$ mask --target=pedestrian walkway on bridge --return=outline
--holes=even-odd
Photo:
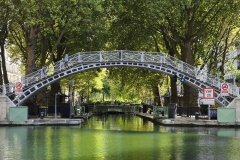
[[[130,51],[124,50],[118,50],[114,51],[101,51],[79,52],[70,56],[68,67],[64,66],[64,62],[63,59],[48,66],[44,70],[44,77],[42,74],[44,69],[40,69],[28,75],[24,75],[18,81],[22,89],[21,94],[17,94],[14,89],[16,87],[12,84],[5,84],[0,87],[0,94],[2,95],[0,113],[0,120],[6,119],[8,115],[9,106],[18,106],[42,89],[57,81],[72,75],[89,70],[101,68],[116,67],[131,67],[147,69],[166,74],[172,77],[176,75],[179,78],[184,76],[184,82],[196,89],[202,90],[204,88],[214,88],[214,101],[221,106],[226,106],[226,108],[236,108],[236,120],[240,119],[240,107],[236,107],[240,105],[239,91],[239,87],[231,84],[229,87],[229,95],[227,98],[221,94],[221,84],[226,82],[225,81],[200,69],[190,65],[176,58],[164,53],[158,52]]]

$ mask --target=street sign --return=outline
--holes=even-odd
[[[214,92],[214,88],[203,88],[203,98],[201,99],[201,103],[207,105],[207,104],[210,105],[215,104]]]
[[[229,84],[227,83],[221,83],[221,96],[229,96]]]
[[[214,99],[214,88],[203,88],[203,99]]]
[[[15,94],[22,94],[22,83],[20,82],[16,82],[15,85]]]

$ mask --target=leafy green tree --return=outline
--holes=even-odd
[[[9,32],[10,28],[10,24],[14,16],[14,8],[12,5],[11,1],[5,0],[4,0],[0,2],[0,54],[1,58],[0,67],[0,85],[3,85],[3,81],[4,79],[4,83],[7,84],[9,83],[8,76],[7,77],[6,63],[5,52],[6,42]]]
[[[128,44],[132,44],[132,39],[138,37],[133,34],[132,30],[142,29],[141,33],[145,38],[152,37],[157,50],[159,45],[164,46],[165,48],[171,56],[176,57],[192,65],[199,64],[199,58],[210,63],[209,64],[221,54],[222,67],[220,68],[223,75],[223,68],[225,61],[226,54],[231,44],[232,39],[230,35],[231,31],[235,29],[237,20],[239,14],[238,10],[239,4],[237,0],[227,0],[221,1],[217,0],[199,1],[182,0],[178,1],[173,0],[153,1],[144,1],[140,0],[136,1],[110,1],[106,2],[113,21],[112,23],[113,29],[116,29],[115,33],[117,37],[121,37],[115,43],[119,42],[124,48],[128,48]],[[198,91],[193,89],[189,86],[184,84],[184,88],[185,106],[196,106]],[[176,85],[172,80],[171,84],[172,94],[175,93],[174,97],[176,97]],[[216,48],[219,49],[221,46],[222,52],[215,52]],[[172,101],[177,102],[176,98]],[[118,11],[114,9],[118,7]],[[141,41],[133,41],[138,43]],[[214,55],[213,53],[218,53]]]
[[[157,104],[159,105],[161,104],[160,99],[158,87],[158,85],[163,85],[162,81],[163,82],[165,78],[162,74],[153,72],[149,70],[132,68],[123,67],[121,68],[112,68],[108,77],[109,80],[111,84],[111,93],[113,96],[115,100],[122,101],[127,100],[125,101],[133,102],[135,101],[140,102],[149,101],[149,97],[152,97],[152,99],[155,105]],[[149,94],[149,93],[150,92],[154,93],[147,96],[146,97],[146,93]]]
[[[205,43],[205,37],[211,37],[218,38],[219,31],[217,30],[219,22],[223,24],[231,25],[230,20],[237,16],[238,1],[231,1],[227,0],[223,1],[212,0],[208,1],[172,1],[159,1],[158,3],[150,4],[154,7],[158,6],[159,10],[154,10],[150,13],[155,16],[156,19],[151,23],[154,29],[163,35],[165,42],[168,46],[170,55],[176,56],[180,54],[180,59],[187,63],[191,65],[195,65],[196,58],[200,51],[196,49],[199,42],[203,40],[203,43]],[[193,90],[190,86],[184,84],[184,104],[187,106],[196,106],[196,100],[198,92]],[[224,32],[224,28],[220,30]],[[194,50],[194,45],[195,47],[196,50]],[[155,24],[153,23],[158,22]]]
[[[163,0],[159,1],[139,0],[126,1],[120,0],[116,1],[112,0],[106,1],[59,0],[51,1],[45,0],[35,1],[17,0],[19,1],[2,1],[0,7],[4,13],[10,13],[5,10],[15,8],[11,12],[14,16],[14,20],[11,14],[2,14],[0,23],[6,31],[6,25],[9,19],[12,19],[10,36],[8,38],[9,46],[19,46],[11,49],[16,53],[12,56],[20,57],[26,67],[25,75],[41,68],[44,65],[50,65],[62,59],[65,52],[69,53],[70,55],[80,51],[109,50],[119,49],[128,50],[161,51],[169,53],[170,56],[176,57],[191,65],[200,66],[202,69],[206,63],[210,71],[215,74],[219,71],[216,62],[220,60],[221,64],[220,71],[223,77],[229,48],[237,46],[239,29],[238,19],[239,15],[238,8],[238,0],[210,0],[204,1],[178,0]],[[92,93],[102,92],[103,95],[107,95],[109,90],[115,99],[128,100],[145,100],[144,95],[149,94],[154,99],[154,103],[160,104],[160,98],[159,89],[164,87],[167,78],[163,75],[146,70],[119,68],[112,68],[107,70],[110,76],[98,78],[97,82],[93,77],[99,77],[98,70],[82,73],[72,77],[77,82],[82,82],[76,84],[76,91],[84,94],[88,101]],[[195,106],[198,92],[189,86],[184,84],[184,88],[185,106]],[[56,92],[61,91],[61,87],[69,89],[69,79],[61,81],[63,85],[66,80],[65,86],[57,83],[51,85],[51,99],[53,99]],[[175,82],[171,81],[172,102],[178,102]],[[2,45],[2,37],[7,37],[3,29],[0,33]],[[40,97],[39,101],[43,102]],[[3,16],[11,16],[6,18]]]
[[[101,15],[102,13],[100,2],[84,1],[76,0],[78,1],[49,1],[43,0],[35,2],[30,2],[23,0],[15,1],[14,4],[19,13],[13,27],[15,29],[12,33],[11,38],[11,43],[17,45],[21,51],[23,63],[26,65],[26,69],[25,74],[28,74],[45,65],[49,65],[62,59],[64,52],[68,52],[70,55],[82,50],[88,50],[92,48],[83,48],[88,47],[91,42],[94,46],[92,47],[99,46],[103,43],[100,35],[95,33],[102,31],[104,26],[104,19],[99,18],[97,15]],[[58,92],[60,87],[59,83],[56,83],[51,86],[52,91],[51,94],[54,99],[54,94]],[[92,40],[87,43],[86,39]],[[22,30],[18,30],[20,26]],[[92,43],[93,39],[96,43]],[[43,90],[43,95],[45,94]]]

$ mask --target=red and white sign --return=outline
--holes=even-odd
[[[214,88],[203,88],[203,99],[214,99]]]
[[[221,96],[229,96],[229,84],[227,83],[221,83]]]
[[[201,101],[203,104],[215,104],[214,92],[214,88],[203,88],[203,97]]]
[[[16,82],[15,85],[15,93],[17,94],[21,94],[22,92],[22,83],[20,82]]]

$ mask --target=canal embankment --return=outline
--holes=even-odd
[[[85,115],[84,118],[62,118],[59,116],[56,117],[56,118],[53,116],[46,116],[42,118],[40,117],[29,117],[27,120],[23,121],[17,121],[1,120],[0,122],[0,126],[67,126],[80,125],[84,123],[94,114],[91,113],[89,113]]]
[[[84,122],[84,119],[59,119],[47,118],[41,119],[38,118],[34,119],[28,119],[27,121],[15,122],[6,120],[0,121],[0,126],[48,126],[53,125],[51,126],[58,125],[64,125],[68,126],[73,125],[79,125]]]
[[[213,119],[209,120],[206,118],[197,118],[197,120],[195,116],[188,117],[184,116],[177,116],[177,115],[173,118],[164,117],[154,118],[154,114],[144,113],[134,113],[137,114],[135,115],[161,125],[170,126],[185,126],[206,127],[240,127],[240,123],[239,121],[233,122],[218,122],[218,120],[217,119]],[[90,117],[94,115],[94,114],[90,113],[92,114],[88,114],[83,118],[63,118],[59,117],[55,118],[51,116],[47,116],[42,119],[38,117],[31,117],[25,121],[19,121],[21,122],[16,121],[2,120],[0,122],[0,126],[60,126],[60,125],[64,126],[80,125],[86,122]]]
[[[143,113],[136,113],[137,116],[144,118],[151,121],[155,123],[157,123],[161,125],[176,126],[194,126],[198,127],[202,126],[207,127],[240,127],[240,123],[239,121],[233,122],[218,122],[218,120],[216,119],[212,119],[210,120],[206,118],[196,118],[195,116],[187,117],[179,116],[175,116],[175,118],[159,117],[161,118],[154,118],[153,114]]]

